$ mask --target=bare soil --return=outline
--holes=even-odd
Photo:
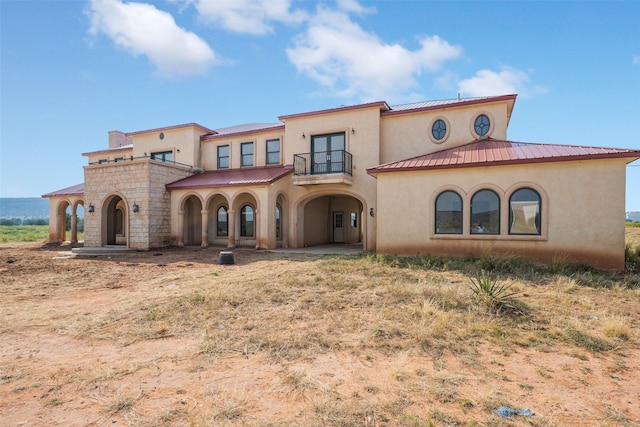
[[[115,317],[118,307],[179,298],[201,287],[203,277],[227,274],[270,277],[274,280],[319,256],[275,253],[242,249],[234,251],[235,266],[217,265],[219,248],[172,248],[107,257],[81,258],[72,256],[68,245],[0,244],[0,424],[4,426],[88,426],[221,425],[318,426],[449,425],[640,426],[640,352],[637,345],[599,353],[581,352],[570,346],[498,348],[487,343],[476,345],[472,356],[445,351],[436,355],[410,348],[393,353],[357,351],[345,345],[290,359],[238,347],[213,358],[202,351],[204,331],[181,334],[165,333],[145,339],[129,339],[117,329],[126,327]],[[504,417],[494,411],[506,402],[513,409],[530,409],[536,415]],[[98,318],[114,323],[110,333],[88,330],[85,321]],[[640,297],[635,293],[633,320],[636,329],[640,318]],[[349,341],[349,337],[336,336],[335,340]]]

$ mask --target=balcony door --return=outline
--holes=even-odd
[[[336,133],[334,134],[320,135],[312,137],[312,170],[311,174],[322,174],[329,173],[344,172],[345,168],[345,133]]]

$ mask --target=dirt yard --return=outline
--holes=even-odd
[[[457,425],[496,426],[526,425],[543,426],[640,426],[640,355],[637,332],[640,321],[640,292],[625,293],[624,301],[616,301],[614,293],[601,297],[613,304],[631,306],[629,335],[622,346],[594,353],[560,341],[554,345],[494,345],[479,338],[469,342],[469,349],[431,352],[406,344],[384,351],[382,347],[372,347],[347,323],[361,315],[362,329],[377,316],[366,307],[382,295],[368,294],[360,304],[353,302],[326,309],[337,321],[326,334],[320,325],[295,316],[265,325],[279,313],[290,310],[286,293],[267,286],[277,282],[286,287],[296,276],[311,275],[318,255],[272,253],[242,249],[234,251],[236,265],[222,266],[217,263],[219,249],[171,248],[112,257],[74,258],[67,247],[18,244],[0,244],[0,424],[4,426],[375,426],[453,426]],[[595,325],[610,311],[593,290],[573,287],[564,311],[586,303],[592,311],[576,313],[585,325]],[[259,310],[271,310],[270,318],[256,309],[241,312],[243,287],[265,286],[261,292],[269,304]],[[237,330],[203,312],[185,317],[197,305],[214,299],[219,294],[218,310],[229,313],[228,323],[242,325]],[[314,297],[298,298],[296,308],[318,302],[327,288],[316,288]],[[509,418],[495,413],[502,406],[517,410],[530,409],[535,415],[522,412]],[[304,345],[296,340],[310,337],[310,331],[322,336],[317,345]],[[464,280],[455,273],[436,277],[444,283]],[[488,322],[484,334],[496,335]],[[388,305],[376,310],[380,313],[393,307]],[[266,327],[280,328],[272,335]],[[243,346],[237,335],[246,334]],[[240,293],[225,294],[232,287]],[[345,291],[357,294],[357,287]]]

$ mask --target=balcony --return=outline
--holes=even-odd
[[[327,151],[299,154],[294,154],[294,185],[330,184],[339,183],[352,185],[352,155],[348,152],[344,150],[334,150],[332,151]]]

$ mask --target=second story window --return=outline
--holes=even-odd
[[[266,140],[266,164],[280,164],[280,140],[278,139]]]
[[[253,142],[247,142],[241,144],[241,166],[253,166],[254,162],[254,147]]]
[[[345,171],[345,160],[344,156],[345,150],[345,133],[337,133],[333,134],[312,136],[312,159],[312,174],[319,174],[341,172]]]
[[[229,168],[229,148],[228,144],[223,146],[218,146],[217,149],[217,168],[220,169],[224,169]]]
[[[173,160],[173,152],[171,151],[167,151],[163,152],[152,152],[150,156],[152,160],[158,160],[164,162],[172,162]]]

